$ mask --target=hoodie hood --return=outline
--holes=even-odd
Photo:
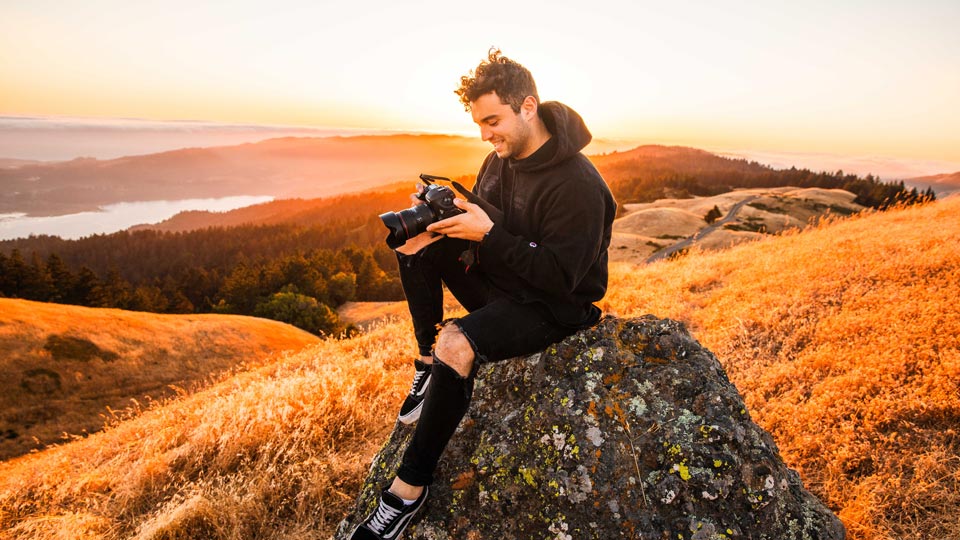
[[[571,108],[561,103],[554,101],[539,103],[538,113],[547,129],[552,135],[551,139],[532,155],[522,160],[510,160],[510,165],[518,170],[525,171],[535,171],[551,167],[564,161],[577,154],[592,140],[592,136],[580,115]]]

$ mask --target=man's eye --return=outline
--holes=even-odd
[[[495,127],[500,123],[498,122],[490,122],[489,125],[491,127]]]

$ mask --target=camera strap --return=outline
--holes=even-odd
[[[490,218],[493,222],[503,224],[504,217],[504,213],[492,204],[473,193],[457,182],[452,180],[451,183],[460,194],[470,202],[480,207]]]

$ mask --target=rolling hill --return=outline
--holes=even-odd
[[[743,395],[754,420],[771,432],[787,464],[798,471],[806,485],[842,518],[852,540],[883,540],[891,538],[955,538],[960,536],[960,343],[960,314],[955,301],[960,294],[960,198],[823,222],[814,228],[714,252],[693,252],[679,259],[642,266],[614,263],[604,311],[626,317],[652,313],[684,321],[698,340],[713,351]],[[407,319],[390,319],[349,340],[328,340],[302,352],[240,373],[195,394],[179,397],[87,438],[0,464],[0,527],[16,538],[134,538],[141,539],[200,538],[327,539],[355,495],[372,456],[390,427],[409,381],[414,342]]]
[[[259,364],[272,355],[318,342],[317,336],[271,320],[225,315],[162,315],[106,309],[96,309],[0,298],[0,366],[5,375],[0,382],[0,460],[63,441],[64,434],[81,435],[102,430],[109,410],[123,411],[131,406],[146,407],[149,402],[189,391],[219,378],[221,372]]]
[[[706,250],[722,248],[805,227],[813,221],[833,215],[851,215],[865,208],[853,202],[856,196],[846,191],[834,189],[781,187],[764,189],[741,189],[710,197],[699,197],[679,199],[662,199],[655,202],[624,205],[622,216],[614,221],[614,231],[610,249],[610,261],[641,262],[656,254],[667,251],[686,239],[691,239],[694,246]],[[725,216],[730,215],[729,222],[712,224],[716,230],[709,230],[705,217],[715,207]],[[733,211],[741,201],[745,205]]]

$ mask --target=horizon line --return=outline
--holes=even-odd
[[[161,120],[145,118],[60,115],[21,115],[0,112],[0,141],[5,131],[10,136],[29,133],[35,136],[74,131],[102,132],[105,136],[126,133],[138,133],[145,136],[184,136],[187,140],[160,144],[155,141],[145,141],[128,150],[112,149],[118,146],[112,143],[102,144],[98,151],[80,150],[70,153],[61,148],[56,157],[18,156],[16,150],[9,155],[0,155],[0,159],[39,162],[62,162],[85,158],[105,160],[167,152],[190,148],[209,148],[261,142],[271,139],[290,137],[307,137],[320,138],[407,135],[437,135],[479,140],[476,133],[451,130],[437,130],[290,125],[286,124],[238,123],[191,119]],[[869,174],[886,179],[903,179],[960,172],[960,162],[942,159],[930,159],[890,156],[877,153],[863,154],[779,149],[767,150],[715,144],[699,145],[689,142],[631,137],[600,137],[593,138],[591,155],[628,151],[646,145],[686,147],[704,150],[723,157],[741,158],[766,164],[775,168],[797,167],[823,171],[842,170],[865,176]]]

